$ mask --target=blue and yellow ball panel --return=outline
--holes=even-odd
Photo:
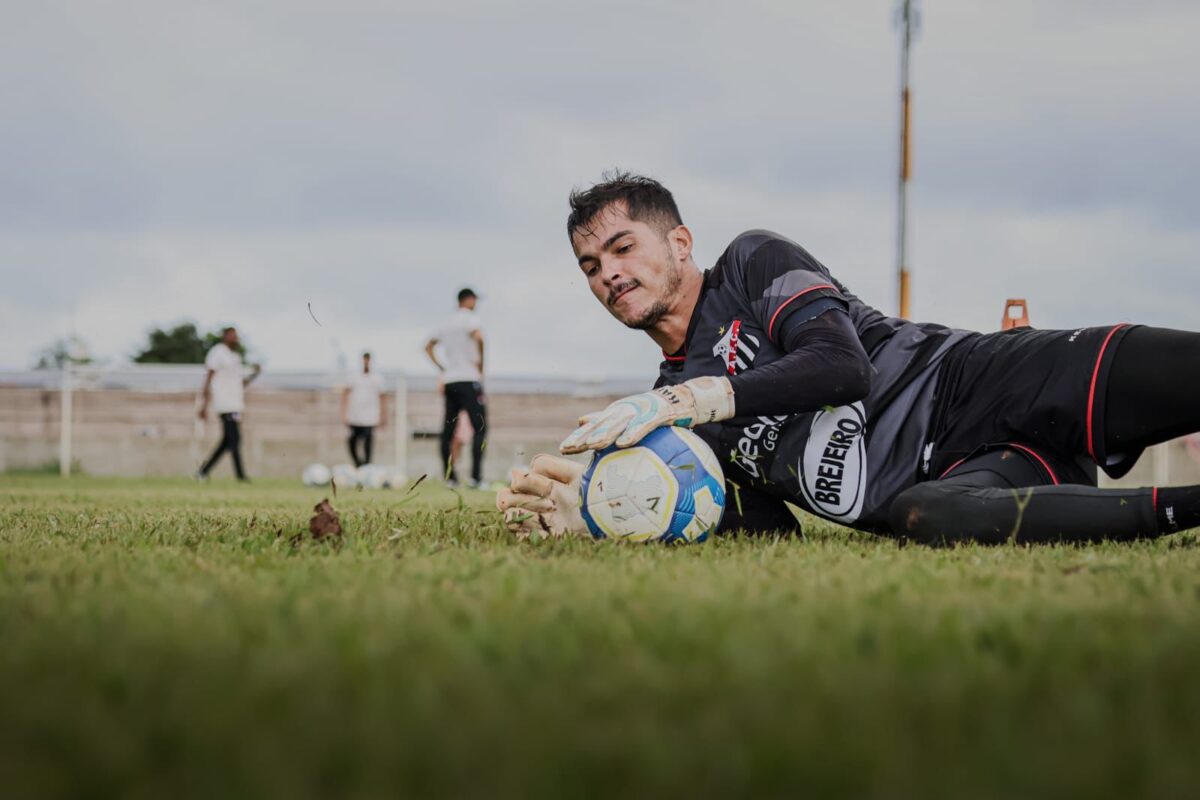
[[[581,487],[581,513],[588,528],[594,538],[613,538],[631,541],[699,542],[705,540],[719,525],[725,502],[723,474],[713,452],[693,432],[679,428],[659,428],[633,447],[619,449],[612,446],[597,453],[583,476]]]

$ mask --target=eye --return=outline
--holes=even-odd
[[[633,248],[633,243],[626,243],[628,244],[623,244],[617,248],[616,252],[619,254],[625,254]]]
[[[593,265],[584,270],[585,276],[590,278],[591,277],[598,273],[599,269],[598,265]]]

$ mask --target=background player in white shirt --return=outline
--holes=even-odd
[[[228,451],[231,455],[236,476],[241,481],[246,481],[240,453],[240,421],[244,406],[244,387],[257,377],[261,370],[259,365],[254,365],[252,374],[244,377],[242,356],[238,353],[239,339],[235,327],[228,327],[223,330],[223,340],[212,347],[205,358],[207,372],[203,389],[203,399],[199,414],[200,420],[206,420],[210,404],[222,421],[222,438],[214,452],[197,473],[197,478],[203,481],[224,452]]]
[[[350,429],[348,447],[355,466],[371,463],[372,457],[374,427],[385,424],[386,416],[383,380],[379,374],[371,370],[371,354],[365,351],[362,355],[362,370],[351,374],[342,395],[341,412],[342,420]],[[359,442],[362,442],[362,456],[359,455]]]
[[[441,445],[444,474],[449,485],[457,485],[458,479],[451,456],[451,446],[459,412],[465,409],[474,432],[472,447],[472,477],[469,485],[476,489],[481,483],[482,458],[486,432],[486,407],[482,387],[484,344],[482,329],[474,311],[478,297],[469,287],[458,292],[458,308],[427,341],[425,351],[441,374],[442,388],[445,399],[445,409]]]

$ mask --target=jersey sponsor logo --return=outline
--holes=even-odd
[[[760,345],[759,339],[752,334],[741,331],[741,320],[734,320],[722,337],[713,348],[713,356],[722,360],[726,365],[728,374],[737,374],[751,367]]]
[[[814,418],[801,463],[801,488],[806,501],[815,513],[837,521],[849,523],[857,520],[863,510],[867,473],[865,438],[866,432],[866,416],[863,403],[856,403],[819,412]]]
[[[764,416],[757,418],[755,422],[744,427],[736,447],[731,456],[731,460],[754,478],[761,478],[763,471],[760,461],[766,453],[774,451],[777,445],[780,425],[788,419],[787,415],[770,417]]]

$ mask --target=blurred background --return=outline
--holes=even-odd
[[[587,290],[564,233],[567,193],[617,166],[657,177],[673,190],[706,267],[742,229],[768,227],[801,242],[864,300],[895,314],[900,32],[896,2],[540,2],[208,2],[10,3],[0,37],[0,369],[33,394],[0,395],[0,467],[26,466],[53,456],[60,405],[53,383],[12,376],[72,359],[119,371],[146,348],[150,332],[192,322],[201,334],[235,323],[265,377],[248,393],[247,436],[253,437],[254,393],[271,390],[271,375],[313,374],[315,398],[366,348],[384,372],[433,390],[422,346],[463,285],[480,292],[490,379],[523,380],[526,395],[547,391],[542,378],[581,379],[593,397],[605,395],[596,378],[643,386],[655,375],[659,353],[644,335],[615,326]],[[1028,297],[1034,326],[1063,328],[1128,320],[1195,329],[1200,291],[1200,159],[1197,154],[1200,5],[1182,0],[1015,2],[920,2],[912,48],[913,134],[909,253],[913,317],[977,329],[996,329],[1006,297]],[[195,437],[189,405],[174,428],[153,435]],[[192,375],[155,390],[193,395]],[[17,451],[18,441],[48,441],[51,453]]]

